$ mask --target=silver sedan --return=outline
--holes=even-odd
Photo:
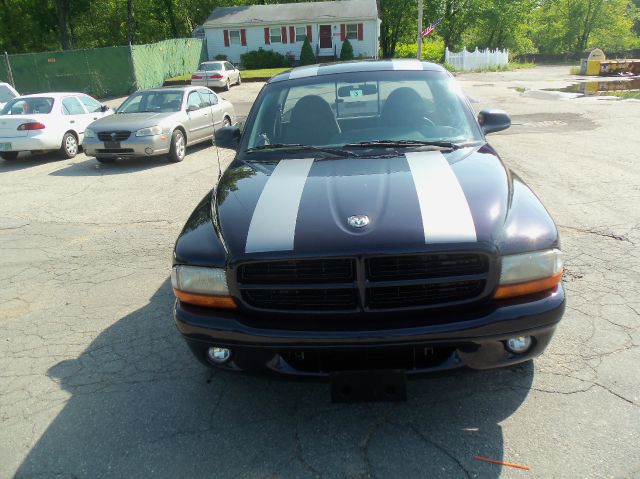
[[[84,150],[87,155],[94,156],[101,162],[111,162],[118,158],[159,156],[166,154],[171,162],[178,162],[184,160],[187,146],[213,139],[215,128],[233,125],[236,120],[234,106],[205,87],[182,87],[162,88],[140,91],[132,94],[117,110],[115,115],[91,123],[85,131]]]

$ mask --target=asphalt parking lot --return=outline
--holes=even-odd
[[[564,99],[553,93],[530,92],[571,83],[567,67],[542,67],[512,72],[462,75],[458,77],[477,110],[491,106],[509,111],[514,127],[489,138],[507,164],[535,190],[560,226],[566,265],[567,312],[546,354],[532,363],[508,369],[440,375],[410,382],[407,403],[331,404],[327,384],[288,382],[210,372],[195,362],[175,329],[171,315],[173,298],[169,280],[172,246],[188,215],[216,180],[218,171],[216,150],[206,144],[190,149],[183,163],[173,164],[162,158],[123,161],[104,165],[82,154],[71,160],[59,160],[53,155],[34,156],[0,164],[0,477],[170,477],[545,477],[640,477],[640,252],[640,174],[639,153],[640,105],[636,102],[582,98]],[[236,104],[239,115],[246,114],[261,85],[246,83],[222,95]],[[528,471],[476,461],[476,455],[530,466]],[[230,150],[219,150],[223,167],[233,158]]]

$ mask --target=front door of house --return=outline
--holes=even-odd
[[[324,49],[328,48],[332,48],[332,36],[331,25],[320,25],[319,30],[320,48]]]

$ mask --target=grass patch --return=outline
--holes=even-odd
[[[283,68],[270,68],[266,69],[244,70],[241,71],[241,77],[244,79],[257,78],[261,78],[265,77],[269,78],[289,69],[291,67],[285,67]]]
[[[461,73],[475,73],[496,72],[515,71],[513,70],[532,68],[536,67],[536,63],[524,62],[511,62],[506,65],[502,65],[490,67],[486,67],[472,70],[458,70],[455,66],[446,63],[441,66],[452,72]]]
[[[241,76],[243,79],[260,78],[269,78],[289,69],[289,66],[284,68],[271,68],[267,69],[245,70],[241,70]],[[191,74],[184,74],[167,79],[166,81],[185,81],[191,79]]]

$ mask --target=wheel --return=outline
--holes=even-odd
[[[116,160],[115,159],[114,157],[102,156],[96,156],[96,160],[99,162],[104,164],[108,163],[112,163]]]
[[[237,85],[240,86],[242,81],[241,79],[241,75],[239,73],[238,76]]]
[[[228,77],[226,82],[225,89],[227,91],[229,91],[231,86],[230,85],[230,80]]]
[[[222,124],[223,127],[227,127],[231,126],[231,122],[229,117],[227,116],[226,115],[223,119]]]
[[[19,154],[18,152],[4,152],[0,154],[0,155],[4,160],[9,161],[16,160]]]
[[[181,130],[177,129],[173,131],[169,153],[168,157],[171,162],[180,162],[184,159],[186,152],[186,143],[184,134]]]
[[[77,155],[79,147],[77,138],[73,133],[67,132],[63,137],[60,151],[65,158],[69,159],[73,158]]]

